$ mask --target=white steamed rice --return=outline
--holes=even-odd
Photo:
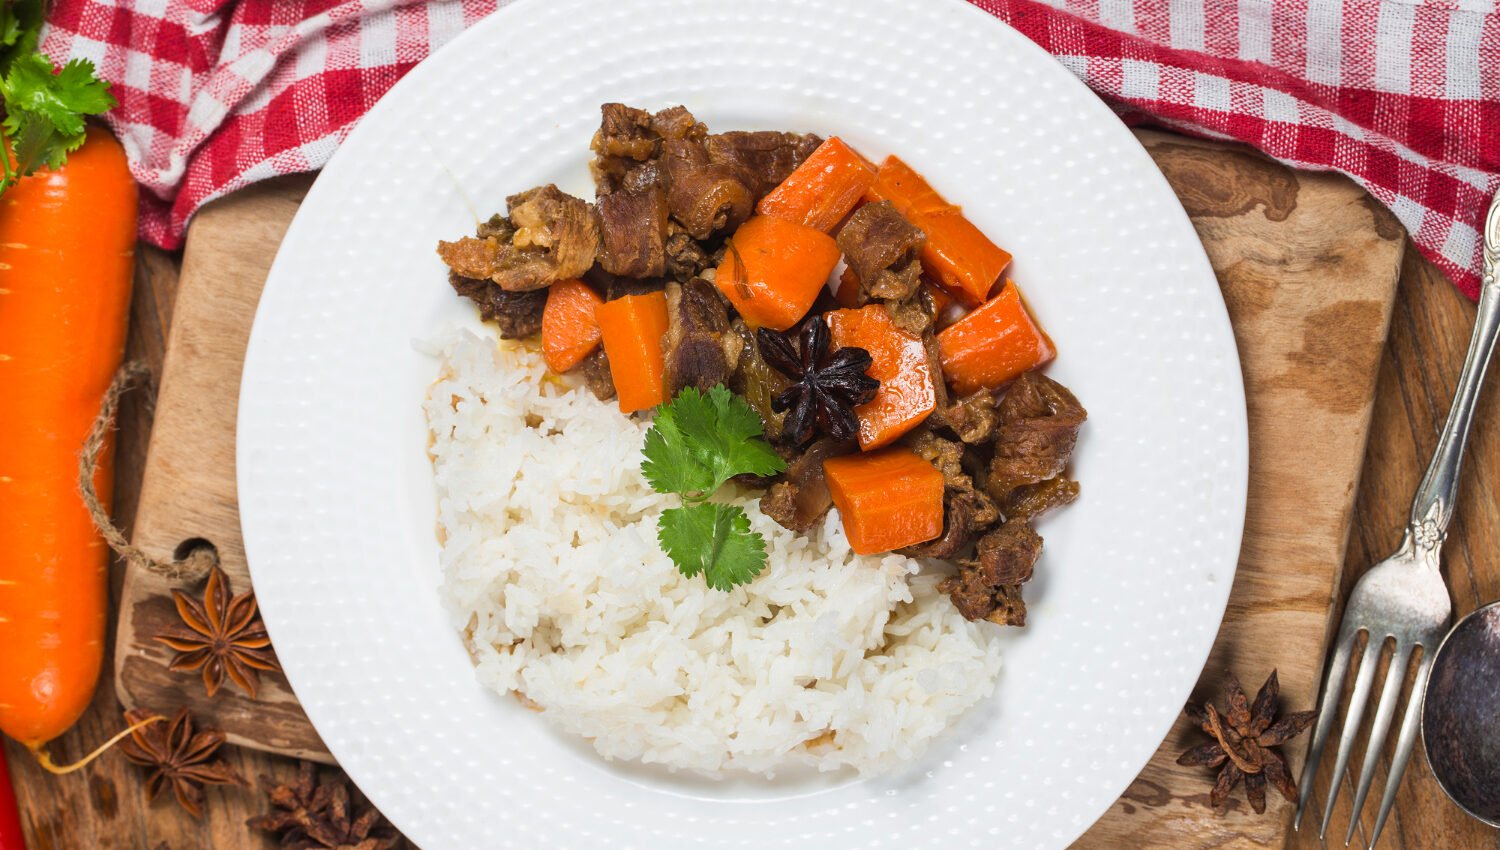
[[[640,474],[641,446],[650,423],[626,417],[572,382],[549,376],[539,352],[460,331],[439,343],[442,371],[426,404],[439,504],[443,599],[471,651],[482,684],[535,705],[556,727],[588,739],[605,758],[639,760],[712,775],[733,768],[766,774],[798,762],[829,770],[848,765],[870,774],[910,761],[961,714],[993,691],[1002,661],[990,626],[966,622],[911,559],[894,555],[858,556],[850,550],[835,512],[811,535],[792,533],[763,515],[749,494],[734,494],[768,544],[769,566],[753,583],[725,593],[680,575],[656,542],[656,517],[679,500],[653,492]]]

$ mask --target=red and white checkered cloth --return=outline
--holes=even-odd
[[[1477,228],[1500,179],[1500,15],[1489,0],[1052,0],[969,0],[1015,27],[1056,56],[1131,123],[1156,123],[1194,134],[1243,141],[1295,167],[1337,170],[1353,177],[1390,208],[1412,234],[1419,248],[1473,298],[1477,291],[1480,248]],[[55,61],[88,57],[113,84],[121,105],[105,118],[126,145],[135,175],[144,187],[142,237],[168,248],[180,244],[188,218],[204,202],[261,179],[321,167],[358,119],[399,77],[438,47],[506,0],[56,0],[42,47]]]

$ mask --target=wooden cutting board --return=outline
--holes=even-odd
[[[1139,135],[1191,215],[1218,275],[1238,342],[1246,384],[1250,439],[1250,489],[1241,561],[1220,635],[1196,692],[1215,697],[1225,669],[1233,669],[1253,688],[1273,668],[1279,668],[1285,704],[1294,709],[1313,707],[1369,422],[1379,357],[1385,340],[1404,241],[1396,220],[1346,178],[1292,171],[1244,149],[1143,130]],[[161,559],[200,539],[213,543],[237,590],[249,585],[235,499],[234,430],[242,357],[260,292],[274,253],[312,178],[299,177],[254,186],[204,208],[190,228],[136,523],[135,543]],[[208,701],[196,677],[167,671],[170,652],[152,637],[175,617],[166,579],[132,570],[123,587],[115,663],[118,690],[127,707],[187,705],[241,745],[326,761],[330,758],[280,675],[265,676],[259,702],[229,690]],[[1077,846],[1088,848],[1151,847],[1259,847],[1281,840],[1292,807],[1272,801],[1281,816],[1253,817],[1241,801],[1222,817],[1207,808],[1208,771],[1178,768],[1173,760],[1198,734],[1179,720],[1145,771]],[[1295,771],[1301,763],[1301,742],[1290,753]],[[1130,711],[1130,694],[1120,694],[1120,711]]]

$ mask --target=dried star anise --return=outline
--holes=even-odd
[[[169,722],[158,721],[135,730],[120,745],[121,753],[132,763],[152,769],[146,787],[153,801],[167,785],[171,785],[178,803],[196,818],[201,818],[204,798],[202,785],[246,784],[226,761],[212,758],[226,738],[220,730],[206,729],[195,733],[192,719],[185,708],[177,711]],[[134,725],[152,717],[154,712],[135,708],[124,715],[127,724]]]
[[[792,385],[772,400],[772,410],[778,413],[789,411],[783,427],[784,441],[795,446],[805,443],[817,429],[840,441],[854,438],[859,427],[853,408],[874,398],[880,382],[865,373],[873,361],[867,350],[857,347],[843,347],[829,356],[830,333],[822,317],[814,316],[805,323],[800,334],[800,353],[787,336],[764,328],[757,330],[757,343],[766,362],[792,380]]]
[[[157,635],[155,639],[178,651],[169,668],[175,671],[201,670],[208,697],[213,697],[227,677],[237,684],[253,699],[257,696],[259,680],[257,671],[280,671],[265,627],[258,615],[258,609],[253,590],[233,597],[228,577],[216,565],[209,575],[202,600],[197,600],[179,590],[172,591],[178,613],[186,628],[177,627]]]
[[[356,790],[351,794],[348,784],[343,778],[330,782],[319,782],[315,765],[304,761],[300,766],[297,780],[283,785],[275,785],[269,777],[262,777],[271,805],[271,812],[248,819],[247,826],[279,834],[282,850],[388,850],[405,845],[404,837]]]
[[[1274,669],[1251,704],[1237,678],[1231,673],[1224,688],[1228,710],[1222,714],[1211,702],[1200,705],[1189,702],[1184,712],[1216,740],[1185,751],[1177,760],[1180,765],[1222,766],[1210,796],[1210,802],[1217,810],[1224,807],[1231,792],[1243,781],[1249,803],[1256,813],[1264,813],[1266,806],[1265,786],[1269,782],[1289,801],[1296,802],[1297,789],[1284,759],[1274,748],[1297,736],[1311,724],[1317,715],[1316,711],[1297,712],[1277,719],[1279,688],[1278,674]]]

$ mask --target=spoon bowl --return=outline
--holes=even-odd
[[[1469,814],[1490,825],[1500,827],[1500,601],[1479,608],[1458,622],[1439,646],[1432,665],[1422,709],[1422,731],[1428,764],[1446,794]]]

